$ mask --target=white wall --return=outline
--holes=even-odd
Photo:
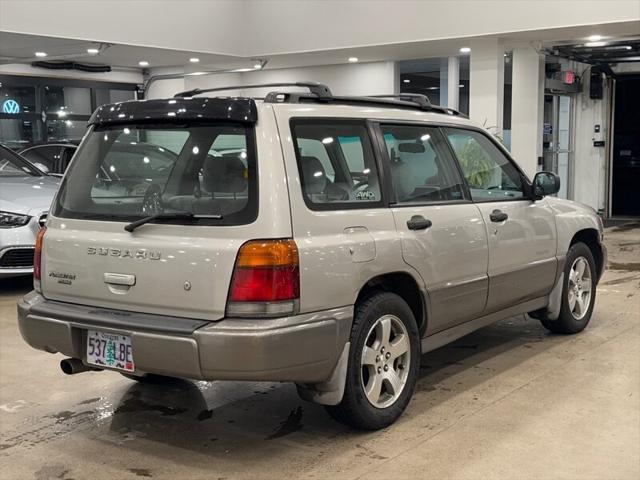
[[[397,81],[394,62],[373,62],[369,63],[278,69],[252,72],[195,76],[190,76],[183,79],[160,80],[154,83],[147,94],[147,98],[166,98],[172,96],[179,91],[195,88],[213,88],[221,86],[284,82],[313,81],[327,84],[335,95],[359,95],[393,93],[397,87]],[[263,96],[274,88],[265,89],[237,90],[223,93],[230,95],[242,95]],[[173,72],[177,70],[152,69],[152,74]]]
[[[470,118],[494,132],[502,134],[503,124],[504,70],[504,47],[496,37],[478,39],[471,44],[470,72],[469,82],[470,86],[469,113]]]
[[[573,199],[599,210],[604,210],[606,203],[606,154],[610,146],[608,137],[610,128],[607,117],[609,92],[605,81],[602,100],[593,100],[589,98],[589,78],[588,69],[583,77],[583,93],[575,96],[574,138],[573,177]],[[593,147],[593,140],[606,140],[606,147]],[[597,123],[602,128],[599,134],[594,133],[594,127]],[[576,71],[584,70],[585,66],[576,67]]]
[[[257,72],[243,73],[243,84],[258,83],[288,82],[305,81],[314,81],[328,85],[334,95],[364,95],[393,93],[396,83],[394,62],[374,62],[368,63],[307,67],[284,69],[268,70]],[[273,89],[265,89],[249,92],[253,95],[262,95]]]
[[[532,46],[514,49],[512,59],[512,98],[510,143],[512,155],[524,169],[531,179],[536,172],[538,165],[538,157],[542,156],[542,132],[544,101],[544,58]]]

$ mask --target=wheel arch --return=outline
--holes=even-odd
[[[604,253],[601,246],[600,239],[600,234],[598,230],[590,228],[585,228],[575,233],[570,242],[569,248],[575,244],[581,242],[587,245],[593,255],[596,267],[598,273],[602,272],[604,267]]]
[[[410,273],[403,271],[397,271],[383,274],[370,278],[362,287],[358,293],[356,300],[356,304],[364,300],[376,292],[383,291],[394,293],[401,297],[408,305],[411,309],[417,322],[420,335],[423,336],[426,330],[427,324],[427,305],[424,291],[420,286],[417,280]]]

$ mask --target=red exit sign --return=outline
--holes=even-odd
[[[574,83],[575,79],[575,74],[573,71],[569,70],[570,71],[566,71],[562,72],[563,76],[563,83],[568,85],[572,85]]]

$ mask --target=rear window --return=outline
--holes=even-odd
[[[92,129],[77,152],[61,187],[53,214],[63,218],[115,221],[131,221],[152,215],[188,212],[201,217],[221,216],[223,218],[207,218],[162,220],[171,223],[198,223],[214,225],[234,225],[253,222],[257,214],[257,198],[256,163],[252,129],[242,125],[122,125]]]

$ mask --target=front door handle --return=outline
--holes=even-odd
[[[432,226],[432,222],[420,215],[415,215],[410,218],[407,222],[407,227],[411,230],[423,230],[428,228]]]
[[[492,222],[502,222],[508,219],[508,214],[497,209],[490,214],[490,218]]]

